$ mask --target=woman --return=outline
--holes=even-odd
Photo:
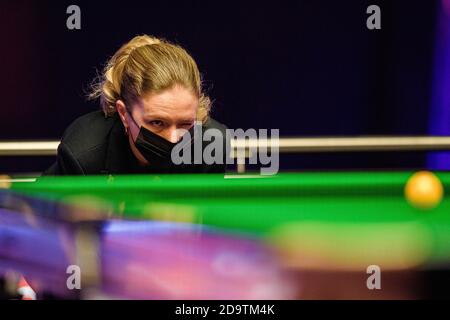
[[[192,129],[195,121],[201,121],[204,130],[211,128],[219,129],[225,138],[225,127],[209,117],[210,100],[202,90],[200,73],[194,59],[181,47],[153,37],[143,35],[136,37],[121,47],[107,63],[100,81],[94,85],[90,98],[100,98],[102,111],[93,112],[79,118],[66,130],[58,149],[57,162],[44,173],[50,175],[122,174],[130,173],[209,172],[224,172],[225,164],[173,165],[169,153],[181,138],[181,132]]]

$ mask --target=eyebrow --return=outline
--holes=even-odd
[[[170,119],[164,115],[158,114],[152,114],[148,113],[143,115],[143,119],[146,121],[157,119],[166,121]]]
[[[153,114],[146,114],[144,115],[143,116],[143,120],[146,121],[152,121],[156,119],[159,120],[163,121],[170,122],[174,120],[176,122],[193,122],[195,121],[195,117],[184,118],[180,119],[171,119],[163,115]]]

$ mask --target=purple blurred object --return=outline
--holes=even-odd
[[[273,255],[257,240],[241,236],[222,234],[199,225],[149,221],[112,221],[105,225],[101,241],[104,291],[120,297],[136,299],[288,299],[293,297],[293,288],[288,280],[278,267]]]
[[[66,281],[67,277],[66,270],[67,266],[74,263],[74,243],[73,232],[69,225],[62,223],[36,217],[32,215],[0,208],[0,275],[4,275],[10,272],[16,272],[24,275],[27,279],[31,279],[35,280],[39,288],[34,289],[46,288],[45,290],[62,297],[75,297],[76,293],[71,291],[67,290]]]
[[[76,234],[87,225],[77,222],[71,222],[40,215],[32,210],[20,210],[0,209],[0,275],[15,272],[23,274],[27,280],[34,284],[38,295],[43,292],[62,298],[99,298],[106,297],[122,299],[287,299],[295,297],[295,288],[279,267],[275,258],[270,251],[260,240],[241,235],[227,234],[204,226],[192,224],[152,221],[111,220],[96,223],[96,227],[88,230],[95,230],[99,246],[77,247]],[[66,283],[69,276],[66,272],[68,266],[84,261],[76,260],[87,255],[80,254],[80,250],[93,251],[99,266],[99,284],[90,288],[83,281],[81,290],[68,290]],[[92,271],[81,268],[82,275]],[[100,296],[95,296],[87,292],[98,292]]]
[[[450,135],[450,0],[441,0],[437,7],[438,13],[436,28],[434,60],[434,70],[430,118],[429,131],[430,135]],[[428,157],[428,168],[434,170],[450,170],[450,152],[433,152]]]

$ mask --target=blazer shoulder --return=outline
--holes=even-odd
[[[115,116],[106,118],[102,111],[96,111],[84,115],[76,119],[65,131],[61,140],[61,143],[65,145],[72,153],[75,157],[80,156],[87,152],[91,152],[104,146],[107,142],[110,131],[118,119]]]

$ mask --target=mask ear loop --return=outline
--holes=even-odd
[[[140,127],[135,120],[132,115],[128,108],[126,106],[126,110],[128,115],[131,119],[138,129],[140,129]],[[128,135],[128,128],[125,128],[125,134]]]

